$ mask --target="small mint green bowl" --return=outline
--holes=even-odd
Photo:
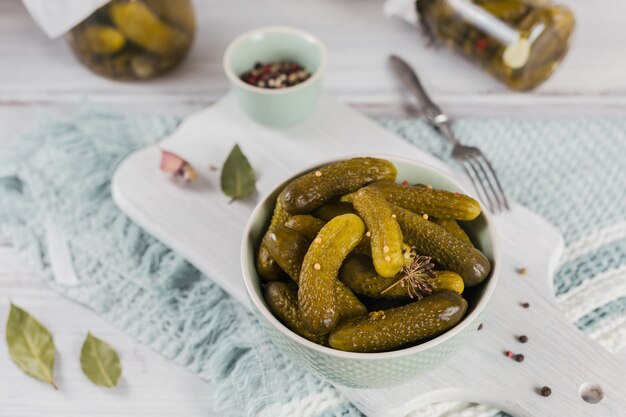
[[[261,325],[268,333],[274,344],[295,361],[316,374],[334,383],[361,388],[384,388],[404,383],[436,367],[452,356],[468,339],[479,326],[486,307],[495,290],[500,268],[498,245],[489,214],[484,212],[475,220],[467,224],[466,230],[477,247],[483,251],[492,264],[492,270],[488,278],[479,286],[468,290],[464,293],[469,303],[468,311],[464,319],[455,327],[438,337],[416,346],[383,353],[357,353],[341,351],[315,344],[295,334],[274,317],[265,302],[262,293],[262,283],[255,267],[255,251],[269,223],[277,196],[292,179],[336,160],[328,160],[304,170],[281,184],[263,198],[252,213],[244,233],[241,258],[243,277],[252,308]],[[463,186],[449,175],[430,165],[401,157],[381,155],[372,155],[392,161],[398,169],[398,179],[414,183],[430,184],[434,187],[455,192],[467,193]]]
[[[223,60],[224,70],[231,84],[233,90],[242,109],[250,118],[259,123],[273,128],[284,128],[296,125],[304,121],[314,110],[319,100],[322,87],[322,78],[327,60],[326,48],[315,36],[298,29],[279,26],[270,26],[261,28],[245,33],[234,40],[227,48]],[[310,78],[300,84],[282,89],[267,89],[249,85],[240,79],[241,75],[252,68],[257,62],[271,63],[280,61],[293,61],[303,66],[312,74]]]

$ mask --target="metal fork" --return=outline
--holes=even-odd
[[[461,144],[452,131],[449,118],[430,98],[423,87],[417,75],[407,62],[393,54],[390,58],[391,65],[398,77],[409,91],[415,95],[422,106],[425,117],[453,146],[452,156],[463,168],[478,193],[481,200],[487,204],[489,211],[496,213],[509,210],[509,205],[505,194],[490,162],[478,148]]]

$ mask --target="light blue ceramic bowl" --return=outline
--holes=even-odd
[[[327,59],[326,49],[316,37],[299,29],[277,26],[270,26],[250,31],[238,37],[228,46],[223,59],[224,70],[241,107],[248,116],[257,122],[270,127],[283,128],[293,126],[305,120],[314,110],[321,94],[322,78]],[[252,68],[258,62],[266,63],[280,61],[293,61],[303,66],[313,75],[304,82],[295,86],[282,89],[265,89],[247,84],[240,79],[241,75]]]
[[[478,327],[485,309],[496,287],[500,266],[497,242],[489,214],[484,212],[474,221],[468,224],[466,230],[478,248],[482,250],[492,263],[492,271],[482,285],[464,293],[470,303],[467,315],[457,326],[438,337],[417,346],[384,353],[357,353],[340,351],[318,345],[295,334],[274,317],[263,299],[261,280],[255,268],[255,250],[268,225],[277,196],[287,183],[296,177],[334,161],[330,160],[304,170],[299,174],[287,180],[262,199],[252,214],[244,234],[241,257],[243,276],[252,307],[259,321],[279,348],[299,364],[332,382],[353,387],[372,388],[388,387],[406,382],[439,365],[454,354]],[[392,161],[398,169],[398,179],[414,183],[430,184],[434,187],[467,194],[462,185],[447,174],[429,165],[401,157],[377,156]]]

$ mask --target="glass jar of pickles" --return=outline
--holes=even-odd
[[[549,0],[416,0],[417,11],[423,27],[429,35],[460,52],[484,68],[512,89],[521,91],[535,88],[549,77],[566,55],[575,24],[574,16],[568,8],[552,4]]]
[[[98,74],[114,79],[123,80],[136,80],[152,78],[171,69],[181,62],[190,48],[195,32],[195,16],[191,0],[113,0],[97,10],[67,34],[68,43],[81,62]]]

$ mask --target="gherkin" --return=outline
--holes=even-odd
[[[441,292],[403,306],[369,313],[369,315],[355,318],[344,321],[329,334],[329,343],[331,347],[340,350],[356,352],[378,352],[387,351],[424,341],[439,335],[450,329],[459,323],[465,315],[468,305],[466,300],[456,293],[452,292]]]
[[[336,197],[355,191],[369,183],[380,180],[394,181],[397,174],[396,168],[390,161],[376,158],[361,157],[332,163],[295,179],[284,188],[279,197],[281,203],[290,214],[304,214],[309,213]]]
[[[401,229],[386,201],[380,193],[373,189],[366,187],[356,192],[353,203],[355,208],[367,226],[371,241],[371,249],[372,257],[376,271],[383,277],[392,277],[401,270],[404,265],[403,246],[403,238]]]
[[[270,254],[276,261],[281,268],[290,276],[295,283],[299,282],[303,260],[309,248],[311,241],[303,237],[293,230],[285,226],[279,226],[266,234],[263,241],[265,246]],[[344,284],[335,279],[335,293],[337,298],[339,317],[343,319],[365,314],[367,311],[365,307],[358,299]]]
[[[490,263],[483,253],[466,242],[458,239],[439,226],[410,211],[391,205],[393,211],[402,230],[405,241],[410,245],[416,248],[416,253],[430,256],[441,268],[458,273],[462,277],[466,287],[478,285],[487,277],[491,269]]]
[[[459,225],[457,221],[452,219],[443,219],[435,218],[431,219],[434,223],[438,225],[459,239],[468,243],[472,244],[471,240],[463,228]]]
[[[339,278],[354,293],[374,298],[394,298],[405,299],[410,298],[406,285],[394,285],[406,275],[402,271],[393,277],[383,277],[378,274],[374,268],[371,259],[360,255],[351,255],[345,261],[340,269]],[[431,286],[434,292],[451,291],[462,294],[464,290],[464,284],[462,279],[459,274],[451,271],[434,271],[434,277],[426,279]]]
[[[264,287],[264,298],[270,309],[279,319],[284,324],[291,330],[297,334],[313,342],[323,345],[327,345],[327,335],[315,335],[307,330],[300,316],[297,306],[297,299],[296,292],[290,289],[286,283],[280,282],[269,282]]]
[[[481,212],[480,204],[472,198],[463,194],[425,187],[403,185],[391,182],[383,181],[373,183],[368,186],[380,192],[388,202],[419,214],[425,214],[442,219],[472,220],[476,218]]]
[[[346,257],[360,241],[365,231],[365,225],[359,217],[353,214],[345,214],[334,218],[325,225],[311,244],[304,258],[300,274],[298,296],[299,309],[306,326],[312,333],[319,334],[328,333],[336,326],[340,317],[339,302],[336,292],[338,270]]]
[[[289,228],[293,230],[310,241],[314,239],[319,231],[325,225],[325,221],[321,220],[310,215],[293,215],[287,220],[284,225]]]
[[[350,213],[355,214],[356,212],[352,204],[347,202],[331,202],[324,204],[313,211],[312,215],[324,221],[329,221],[333,218],[339,215],[346,214]]]
[[[268,252],[262,240],[257,253],[257,262],[256,260],[257,270],[263,279],[267,280],[280,280],[284,274],[281,269]],[[289,215],[282,206],[278,200],[275,205],[269,227],[266,232],[266,235],[276,227],[284,224],[289,219]]]

